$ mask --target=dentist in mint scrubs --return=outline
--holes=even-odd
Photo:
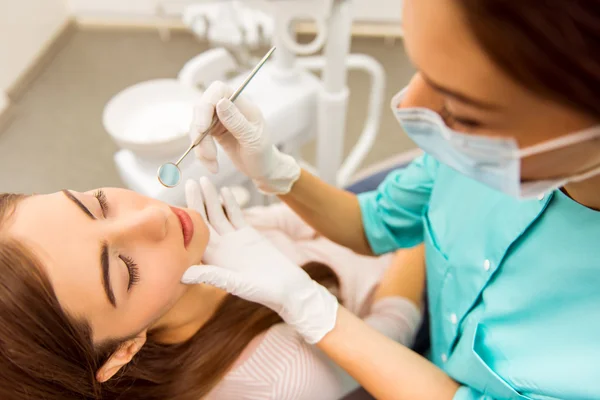
[[[398,135],[407,134],[426,153],[403,170],[392,172],[376,191],[356,196],[326,184],[299,167],[295,160],[273,148],[258,108],[242,98],[234,105],[226,99],[232,90],[219,82],[210,87],[198,107],[193,138],[209,124],[215,111],[224,127],[197,149],[198,158],[216,170],[214,141],[218,141],[235,163],[263,192],[277,195],[323,235],[362,254],[381,254],[425,242],[431,345],[427,359],[371,330],[244,223],[238,210],[229,203],[226,216],[215,196],[205,196],[206,217],[213,230],[204,265],[192,267],[183,278],[184,283],[208,283],[272,308],[307,341],[314,344],[349,373],[377,399],[600,399],[600,3],[596,0],[404,0],[405,48],[418,71],[411,83],[392,100],[391,109],[399,123]]]

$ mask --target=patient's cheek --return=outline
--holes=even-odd
[[[175,260],[171,263],[161,263],[158,270],[155,270],[153,274],[148,274],[147,286],[144,287],[144,296],[146,301],[156,307],[161,308],[182,296],[185,291],[185,286],[180,281],[183,274],[188,267],[186,264],[187,260],[184,256],[181,259]]]
[[[179,283],[175,284],[167,284],[155,287],[155,294],[146,298],[147,309],[152,310],[151,320],[168,312],[184,295],[188,287],[182,284]]]

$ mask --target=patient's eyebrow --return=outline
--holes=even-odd
[[[101,257],[102,281],[107,297],[110,303],[116,308],[116,301],[112,287],[110,282],[109,265],[110,267],[109,258],[108,245],[105,243],[102,244]]]
[[[70,192],[70,191],[66,190],[62,190],[62,193],[70,200],[74,203],[90,218],[95,220],[96,218],[85,205]]]
[[[102,243],[100,254],[101,276],[102,284],[108,300],[112,306],[116,308],[116,299],[110,281],[109,266],[110,268],[108,246],[106,243]],[[95,220],[97,219],[83,203],[78,199],[68,190],[62,190],[63,194],[76,205],[90,218]]]

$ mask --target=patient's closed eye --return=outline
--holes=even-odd
[[[132,258],[124,255],[118,255],[125,265],[128,271],[129,281],[128,279],[127,291],[130,291],[132,287],[138,283],[140,278],[138,266]],[[105,192],[101,190],[97,190],[94,195],[98,202],[102,211],[103,217],[106,218],[109,211],[109,203]]]
[[[129,276],[129,280],[127,290],[128,291],[136,284],[138,283],[140,278],[139,273],[139,269],[137,265],[131,258],[126,256],[120,255],[119,258],[124,262],[126,267],[127,267]]]
[[[108,212],[108,202],[106,196],[106,195],[103,190],[99,190],[94,193],[94,194],[101,208],[104,217],[106,218],[106,216]]]

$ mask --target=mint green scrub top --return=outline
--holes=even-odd
[[[431,328],[431,360],[462,386],[455,396],[456,400],[487,399],[600,399],[600,214],[575,202],[559,190],[529,201],[514,199],[463,176],[425,154],[406,168],[392,173],[376,191],[359,195],[365,232],[373,251],[380,254],[426,242],[427,283]]]

